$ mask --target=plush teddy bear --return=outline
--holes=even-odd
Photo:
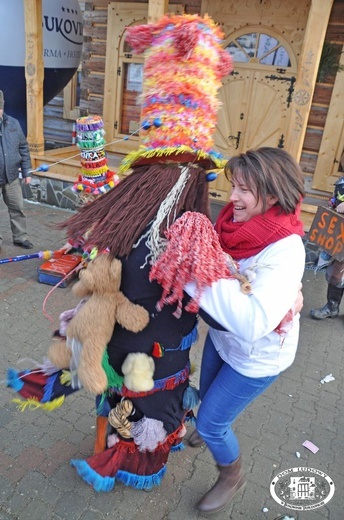
[[[153,376],[155,367],[154,360],[146,354],[138,352],[128,354],[122,366],[122,370],[124,377],[124,385],[129,389],[135,392],[143,392],[151,390],[154,386]]]
[[[59,329],[54,332],[53,337],[53,342],[48,351],[48,358],[53,364],[53,365],[59,369],[67,369],[70,367],[71,355],[71,350],[67,347],[66,342],[66,333],[67,327],[72,318],[75,316],[87,299],[83,298],[78,304],[75,308],[67,310],[61,313],[59,317]]]
[[[147,326],[149,319],[149,313],[141,306],[130,302],[120,290],[122,264],[119,259],[113,259],[107,254],[101,254],[89,263],[86,269],[80,271],[79,280],[73,287],[73,293],[80,298],[87,298],[69,322],[66,328],[66,340],[60,339],[51,345],[48,354],[49,359],[59,368],[66,368],[70,366],[72,354],[69,346],[80,345],[80,353],[73,356],[79,358],[77,362],[77,375],[84,388],[96,395],[103,393],[107,389],[108,383],[106,374],[102,367],[103,355],[107,345],[112,336],[116,322],[126,329],[136,333],[142,330]]]

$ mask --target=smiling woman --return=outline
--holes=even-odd
[[[214,513],[222,510],[246,483],[242,470],[239,443],[231,427],[234,421],[249,404],[275,381],[279,374],[292,364],[296,353],[299,331],[299,312],[302,305],[302,298],[297,297],[304,268],[305,253],[302,241],[303,227],[299,218],[301,201],[304,193],[302,171],[294,159],[286,152],[278,148],[265,147],[232,157],[225,167],[226,175],[231,178],[233,189],[229,204],[222,209],[215,225],[222,248],[237,263],[239,273],[248,277],[251,282],[251,295],[243,294],[237,281],[232,279],[221,279],[205,289],[200,298],[201,315],[210,326],[203,353],[200,381],[201,404],[197,415],[197,429],[190,438],[191,446],[198,447],[205,441],[217,464],[219,477],[215,485],[197,504],[197,508],[204,513]],[[190,296],[194,297],[196,290],[194,282],[185,287]]]

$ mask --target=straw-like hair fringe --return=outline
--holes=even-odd
[[[94,246],[101,250],[108,248],[113,256],[128,256],[134,244],[142,234],[144,230],[155,217],[161,204],[167,196],[179,178],[181,171],[181,166],[172,164],[155,164],[139,167],[109,192],[92,202],[80,208],[77,213],[66,221],[58,225],[58,229],[67,229],[68,239],[79,240],[87,234],[87,244]],[[190,165],[190,177],[173,211],[173,215],[179,215],[184,211],[196,211],[209,215],[208,186],[205,177],[205,171],[199,167]],[[167,224],[166,218],[161,227],[160,232],[163,236]]]

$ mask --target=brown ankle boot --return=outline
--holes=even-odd
[[[220,473],[217,481],[215,484],[197,504],[196,508],[204,513],[216,513],[224,509],[238,491],[244,487],[246,483],[244,476],[242,472],[241,458],[240,456],[235,461],[228,466],[217,466]]]
[[[196,429],[192,432],[192,433],[188,439],[188,444],[192,447],[200,447],[204,445],[205,443],[205,441],[201,438]]]

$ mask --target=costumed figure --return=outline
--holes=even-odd
[[[186,430],[184,423],[199,400],[197,392],[189,383],[190,366],[189,350],[197,338],[197,299],[184,298],[183,288],[193,274],[199,289],[231,274],[209,218],[208,170],[223,167],[226,161],[212,149],[218,106],[217,92],[221,85],[221,78],[231,72],[231,58],[221,47],[222,32],[210,18],[196,15],[163,16],[159,23],[127,28],[127,40],[135,53],[145,52],[143,91],[140,100],[143,116],[141,146],[123,159],[120,171],[133,170],[118,185],[101,197],[83,206],[61,227],[66,229],[70,242],[86,237],[86,246],[96,248],[111,259],[118,259],[122,262],[121,292],[129,301],[149,312],[149,322],[139,333],[127,330],[119,319],[107,344],[102,360],[102,372],[107,376],[107,389],[97,397],[97,436],[94,454],[85,460],[73,460],[72,464],[81,476],[98,491],[110,491],[118,480],[139,489],[147,489],[159,484],[165,472],[169,453],[183,448],[182,438]],[[67,353],[63,344],[64,368],[54,374],[54,382],[61,384],[75,356]],[[170,229],[176,226],[181,238],[169,255],[165,255]],[[27,398],[24,381],[27,375],[12,374],[11,385]],[[56,395],[52,391],[42,399],[46,401],[61,397],[60,386]],[[68,336],[69,325],[61,332],[67,335],[67,345],[73,343]],[[67,317],[72,324],[81,310]],[[172,255],[174,263],[173,270],[168,262]],[[87,388],[98,387],[88,381]],[[54,357],[55,366],[60,364]],[[78,373],[77,360],[74,367]]]
[[[318,268],[326,267],[326,279],[328,284],[327,291],[327,301],[323,307],[310,310],[310,316],[314,319],[320,320],[327,318],[336,318],[339,314],[339,309],[344,291],[344,262],[337,260],[323,250],[320,254],[318,261]],[[333,195],[329,201],[329,206],[339,213],[344,213],[344,175],[336,181]]]

